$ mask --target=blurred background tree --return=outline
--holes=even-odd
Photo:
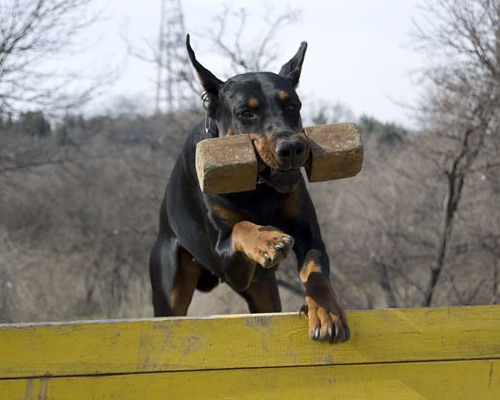
[[[423,291],[423,306],[430,306],[433,302],[435,291],[443,272],[454,258],[449,249],[453,239],[454,228],[465,208],[467,184],[479,176],[486,186],[492,180],[498,180],[500,129],[500,2],[493,0],[442,0],[425,2],[423,8],[425,20],[415,24],[415,45],[432,63],[422,73],[422,80],[425,86],[425,93],[417,109],[422,126],[431,137],[420,150],[440,166],[437,173],[444,191],[442,207],[438,221],[437,247],[434,261],[430,268],[430,278]],[[488,224],[494,226],[497,233],[500,228],[498,213]],[[472,242],[483,241],[481,235],[464,247],[471,249],[478,246]],[[493,265],[492,278],[498,275],[497,266]],[[498,192],[491,194],[498,199]]]
[[[331,258],[333,280],[347,309],[500,303],[500,167],[499,102],[500,6],[497,0],[442,0],[425,2],[414,29],[414,46],[429,63],[420,75],[421,100],[409,110],[416,118],[412,128],[381,120],[371,115],[358,115],[342,103],[333,104],[303,96],[305,119],[315,124],[348,121],[356,122],[365,143],[365,162],[362,174],[350,180],[312,184],[310,188]],[[147,268],[148,255],[157,229],[157,215],[166,181],[190,125],[204,117],[200,105],[148,114],[141,98],[117,102],[107,112],[92,116],[80,114],[72,108],[58,121],[49,117],[57,99],[31,103],[31,109],[15,109],[13,99],[0,115],[0,321],[25,321],[105,317],[135,317],[152,315]],[[224,26],[239,26],[223,18],[233,18],[251,26],[257,15],[226,10],[213,29],[214,49],[237,65],[239,72],[263,65],[280,52],[273,44],[262,52],[259,38],[266,37],[251,31],[228,39]],[[214,293],[195,296],[191,314],[245,312],[245,303],[222,284]],[[280,267],[279,280],[285,310],[297,310],[303,299],[295,267],[291,263]],[[22,4],[47,4],[90,5],[90,1],[47,2],[9,1],[17,8]],[[296,20],[279,18],[279,14],[267,19],[287,22],[275,28],[269,24],[271,34]],[[8,32],[9,23],[2,23],[2,32]],[[1,92],[15,93],[0,84]],[[199,87],[197,81],[190,81],[191,89]],[[2,8],[1,15],[14,8]],[[223,47],[235,52],[233,58]],[[27,16],[32,7],[22,9]]]
[[[0,10],[0,114],[14,113],[28,105],[32,108],[43,108],[46,112],[74,107],[90,100],[103,81],[104,76],[88,78],[80,71],[62,71],[54,65],[52,70],[42,70],[38,67],[41,59],[59,60],[81,50],[85,46],[80,42],[82,33],[91,28],[100,16],[91,6],[94,0],[13,0],[2,2]],[[79,82],[87,81],[87,85],[75,85],[75,79]]]

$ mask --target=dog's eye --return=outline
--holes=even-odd
[[[240,113],[240,117],[241,117],[245,119],[254,119],[256,116],[257,115],[253,112],[249,110],[244,110]]]

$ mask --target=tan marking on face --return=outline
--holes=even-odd
[[[249,107],[254,108],[258,107],[259,103],[258,99],[253,97],[252,97],[248,99],[247,103]]]
[[[289,95],[286,91],[282,90],[281,90],[278,95],[280,100],[282,101],[286,101],[289,97]]]
[[[263,162],[268,166],[276,168],[278,167],[278,163],[276,155],[274,151],[274,145],[270,138],[264,135],[254,134],[250,134],[250,138],[251,138],[255,149],[258,155]]]
[[[226,136],[232,136],[234,132],[233,131],[232,127],[229,127],[226,131]]]

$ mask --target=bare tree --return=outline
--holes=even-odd
[[[201,33],[194,31],[193,36],[208,40],[212,45],[214,53],[220,55],[231,64],[227,74],[235,74],[254,71],[264,71],[280,56],[276,42],[277,35],[287,26],[297,22],[300,13],[292,9],[278,15],[272,8],[268,7],[264,16],[257,15],[244,8],[236,10],[227,5],[218,15],[213,23]],[[176,99],[174,107],[170,107],[169,112],[176,111],[199,105],[200,86],[194,76],[185,51],[184,15],[180,1],[163,1],[161,10],[162,15],[159,38],[156,42],[146,40],[142,47],[135,46],[126,38],[129,54],[145,62],[155,65],[158,71],[157,76],[156,87],[163,89],[171,87],[170,91],[175,92]],[[257,24],[264,27],[257,32],[249,29]],[[172,82],[165,82],[160,81],[166,78]],[[157,94],[157,106],[161,99]],[[159,106],[156,111],[163,111]],[[173,7],[172,11],[166,8]]]
[[[427,306],[432,304],[440,278],[445,270],[454,226],[461,207],[465,182],[477,169],[490,170],[494,166],[498,169],[498,161],[488,157],[488,145],[498,146],[498,141],[489,138],[499,136],[500,84],[500,3],[495,0],[442,0],[426,2],[423,8],[426,20],[416,25],[415,35],[417,47],[432,60],[432,65],[423,72],[426,89],[426,95],[419,105],[420,119],[425,130],[435,136],[423,150],[441,165],[441,173],[444,178],[445,191],[441,213],[438,244],[434,261],[430,269],[430,278],[424,288],[422,305]]]
[[[228,6],[216,17],[215,27],[210,31],[208,38],[218,53],[231,61],[231,73],[238,73],[264,71],[270,67],[272,63],[276,61],[280,55],[276,50],[277,46],[275,42],[277,34],[287,26],[297,22],[300,12],[292,9],[277,15],[272,8],[268,8],[262,17],[257,17],[245,8],[235,10]],[[257,35],[254,30],[248,34],[249,27],[254,27],[257,20],[265,25]]]
[[[312,125],[317,125],[330,123],[337,122],[354,121],[355,117],[352,111],[348,106],[341,102],[337,102],[332,104],[323,100],[319,100],[310,105],[312,112],[308,115],[302,116],[310,120]]]
[[[87,101],[95,91],[97,85],[102,85],[102,81],[82,87],[75,86],[75,81],[80,82],[85,79],[74,72],[59,72],[55,67],[51,70],[42,70],[38,66],[48,60],[52,61],[77,48],[82,49],[75,43],[79,34],[96,22],[98,14],[89,7],[94,0],[4,0],[0,7],[0,112],[3,114],[17,110],[27,104],[32,108],[56,109],[64,108]]]

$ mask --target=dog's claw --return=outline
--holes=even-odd
[[[337,325],[335,325],[335,335],[333,339],[333,340],[337,342],[342,341],[343,338],[339,337],[339,329]]]
[[[316,327],[310,334],[311,339],[317,340],[319,339],[320,331],[320,327]]]
[[[336,336],[336,328],[335,331],[335,337],[334,335],[334,331],[332,326],[331,325],[328,329],[328,337],[330,342],[333,342]]]
[[[282,237],[280,242],[279,242],[273,247],[278,251],[283,251],[283,249],[285,253],[287,253],[289,248],[291,248],[293,245],[294,239],[288,236],[283,236],[285,237]]]
[[[348,341],[350,337],[350,331],[348,327],[344,327],[344,330],[342,335],[340,335],[337,331],[337,327],[336,330],[336,334],[335,341],[339,343]]]

